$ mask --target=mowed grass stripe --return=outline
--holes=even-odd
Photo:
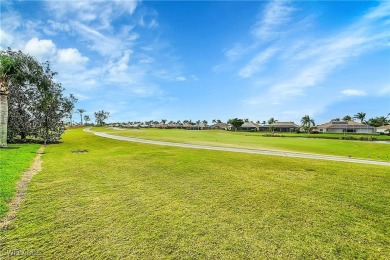
[[[308,153],[341,156],[356,158],[390,161],[390,144],[361,141],[304,138],[282,137],[263,137],[263,133],[249,132],[236,132],[221,130],[201,130],[163,129],[128,129],[121,131],[106,127],[94,127],[90,130],[104,132],[111,134],[123,136],[165,141],[216,146],[221,146],[243,148],[273,150]]]
[[[384,259],[389,255],[390,231],[389,209],[390,197],[390,174],[386,167],[359,165],[298,159],[165,147],[124,142],[100,138],[78,130],[66,131],[63,144],[47,146],[43,159],[43,170],[31,182],[28,196],[11,230],[1,233],[2,255],[13,249],[36,250],[44,257],[54,257],[64,259],[87,258],[199,258],[260,258],[361,258]],[[71,153],[77,150],[88,150],[88,153]]]

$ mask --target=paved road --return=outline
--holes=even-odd
[[[269,150],[250,149],[240,148],[226,147],[212,146],[191,144],[171,142],[151,140],[136,138],[113,135],[102,132],[97,132],[91,131],[88,127],[83,131],[89,132],[101,137],[124,141],[151,144],[156,145],[171,146],[184,148],[199,149],[222,151],[235,152],[266,155],[298,158],[315,159],[322,160],[335,161],[355,163],[377,165],[390,166],[390,162],[379,161],[360,159],[345,157],[338,156],[324,155],[301,153],[293,152],[288,152]]]

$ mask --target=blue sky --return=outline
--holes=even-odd
[[[179,120],[191,119],[198,120],[227,119],[237,117],[263,121],[273,117],[281,121],[294,121],[298,123],[303,115],[310,115],[318,123],[324,123],[335,117],[352,116],[358,112],[366,112],[368,117],[383,116],[390,113],[390,1],[196,1],[13,1],[1,0],[0,49],[10,47],[30,54],[42,61],[51,60],[53,70],[59,73],[56,80],[79,99],[76,108],[84,108],[91,117],[94,111],[103,109],[111,113],[110,121]]]

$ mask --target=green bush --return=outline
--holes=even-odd
[[[263,135],[265,137],[284,137],[284,135],[278,134],[268,133]]]

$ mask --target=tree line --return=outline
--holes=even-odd
[[[42,141],[44,144],[58,142],[64,132],[68,121],[72,126],[75,105],[77,98],[73,95],[64,95],[65,88],[53,78],[58,74],[51,70],[49,62],[41,63],[31,56],[20,51],[14,51],[9,48],[0,52],[0,147],[7,147],[7,143],[11,143],[20,141],[25,142],[28,137],[37,141]],[[109,117],[109,112],[101,110],[94,113],[97,125],[104,125],[104,121]],[[87,110],[80,108],[75,111],[80,114],[81,125],[83,120],[87,123],[91,120],[89,115],[83,115]]]
[[[65,96],[63,93],[65,90],[60,83],[55,82],[54,77],[57,73],[52,71],[49,62],[42,63],[38,62],[35,58],[20,51],[14,51],[8,49],[0,52],[0,147],[6,147],[8,142],[14,142],[18,140],[26,140],[27,136],[43,141],[45,144],[58,141],[65,129],[64,122],[65,118],[71,116],[74,104],[77,100],[73,95]]]
[[[359,112],[352,117],[348,115],[345,116],[340,120],[340,118],[335,118],[331,120],[334,121],[341,121],[341,120],[346,121],[350,121],[354,119],[360,120],[361,123],[367,124],[374,127],[378,127],[390,124],[390,114],[389,112],[386,116],[382,116],[370,118],[366,120],[366,113],[364,112]]]
[[[360,112],[352,116],[346,115],[342,119],[338,118],[331,119],[331,121],[352,121],[356,119],[362,123],[377,127],[385,125],[390,124],[390,113],[386,116],[371,118],[365,121],[366,113]],[[180,120],[174,121],[172,120],[162,119],[159,121],[152,120],[146,121],[133,121],[126,123],[118,123],[118,124],[141,125],[156,125],[160,124],[164,125],[166,124],[170,125],[174,124],[179,125],[183,125],[187,124],[196,126],[201,124],[207,125],[209,121],[205,120],[198,120],[194,121],[190,120]],[[304,115],[300,121],[302,129],[306,131],[310,131],[316,127],[316,124],[313,118],[308,115]],[[244,123],[251,121],[247,118],[244,119],[240,118],[232,118],[227,121],[227,123],[232,125],[236,129],[240,128]],[[257,119],[256,124],[261,125],[272,125],[280,121],[272,117],[270,119],[262,121],[258,120]],[[220,119],[213,119],[212,122],[214,124],[223,123]]]

